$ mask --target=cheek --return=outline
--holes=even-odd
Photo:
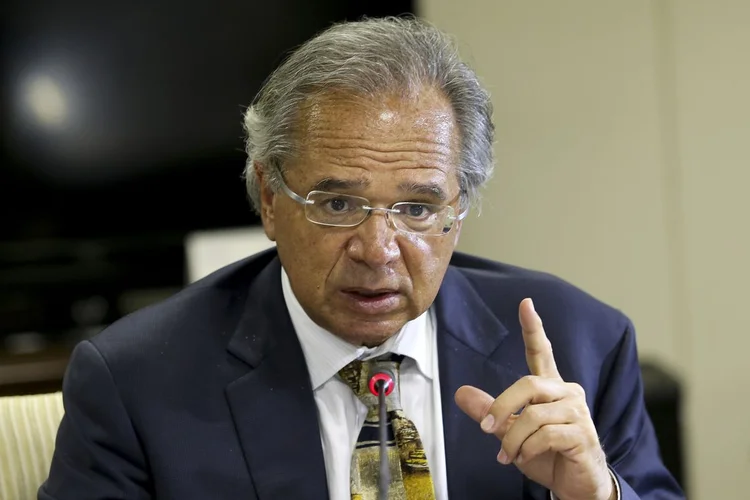
[[[434,243],[422,237],[411,234],[405,234],[402,236],[408,249],[407,253],[415,258],[423,258],[423,260],[427,262],[431,261],[435,253],[435,247]]]
[[[412,279],[417,285],[415,289],[418,293],[424,290],[431,296],[439,286],[453,250],[452,240],[444,238],[435,241],[410,235],[405,235],[405,242],[404,260]]]
[[[320,288],[341,256],[345,243],[345,238],[333,231],[327,231],[303,219],[296,218],[289,224],[284,224],[284,234],[279,234],[281,225],[277,223],[277,244],[285,266],[297,276],[303,277],[305,283],[297,284],[306,288]]]

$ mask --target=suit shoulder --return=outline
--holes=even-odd
[[[114,322],[97,335],[90,339],[108,363],[115,364],[122,362],[129,364],[135,361],[147,361],[149,357],[154,357],[178,347],[182,353],[193,351],[200,352],[225,346],[239,319],[248,296],[249,288],[254,279],[275,256],[264,253],[241,260],[224,267],[198,281],[187,286],[174,295],[158,303],[145,307],[123,317]]]
[[[520,301],[528,297],[533,300],[536,308],[547,324],[550,320],[557,321],[589,322],[601,323],[620,333],[624,331],[630,321],[623,312],[595,297],[586,291],[566,280],[550,273],[521,267],[461,253],[457,253],[451,263],[465,278],[483,299],[491,310],[502,310],[503,315],[516,314]]]

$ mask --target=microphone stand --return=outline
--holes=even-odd
[[[376,384],[378,390],[379,410],[379,460],[379,500],[387,500],[390,482],[390,468],[387,447],[388,434],[387,431],[387,410],[385,388],[386,382],[380,379]]]

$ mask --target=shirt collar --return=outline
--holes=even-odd
[[[429,379],[433,378],[433,352],[436,328],[434,314],[429,310],[407,324],[395,335],[379,346],[371,348],[354,345],[329,332],[315,323],[306,313],[294,294],[287,274],[282,266],[281,275],[283,296],[293,325],[301,345],[310,375],[313,390],[316,390],[328,380],[337,374],[339,370],[355,359],[367,359],[387,353],[394,353],[414,359],[421,373]]]

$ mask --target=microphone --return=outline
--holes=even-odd
[[[388,434],[387,429],[387,412],[386,397],[392,393],[395,385],[393,375],[389,370],[379,369],[370,376],[368,387],[371,393],[378,397],[379,407],[379,470],[378,487],[380,500],[387,500],[390,482],[390,468],[387,449]]]

